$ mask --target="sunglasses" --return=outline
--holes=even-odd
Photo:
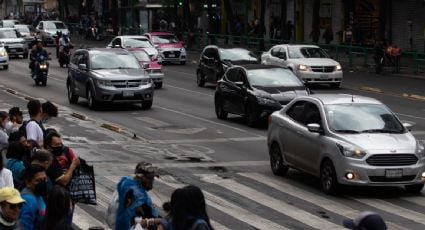
[[[22,203],[18,204],[7,204],[9,205],[9,209],[13,209],[14,210],[23,208],[22,207]]]

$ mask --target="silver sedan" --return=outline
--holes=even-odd
[[[289,168],[295,168],[321,178],[322,189],[327,193],[334,194],[340,191],[340,184],[352,185],[389,186],[403,185],[408,192],[419,192],[423,189],[425,180],[425,152],[424,147],[410,132],[412,125],[407,123],[402,124],[395,114],[388,109],[385,105],[375,99],[354,95],[316,94],[297,98],[280,111],[275,112],[270,116],[268,132],[268,143],[272,172],[277,175],[285,175]]]

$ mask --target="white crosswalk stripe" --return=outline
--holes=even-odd
[[[359,207],[366,205],[378,210],[396,216],[394,219],[386,220],[389,229],[403,230],[412,229],[424,229],[416,226],[425,226],[425,213],[417,209],[423,207],[425,211],[425,199],[423,195],[399,197],[399,200],[416,204],[416,209],[410,209],[403,204],[394,203],[390,200],[386,200],[374,198],[342,197],[330,197],[316,193],[303,184],[293,181],[289,184],[285,178],[279,178],[260,173],[237,173],[236,179],[226,179],[214,174],[197,174],[190,176],[205,186],[212,185],[229,191],[241,197],[255,202],[259,205],[273,210],[292,219],[284,222],[275,222],[262,215],[257,214],[259,209],[247,208],[235,199],[229,200],[216,194],[215,190],[203,190],[207,205],[216,210],[231,217],[235,221],[239,221],[251,226],[256,229],[294,229],[293,220],[315,229],[343,229],[342,225],[330,219],[322,218],[307,210],[307,206],[290,204],[286,201],[278,199],[267,194],[267,188],[272,188],[276,192],[291,196],[328,211],[328,215],[337,215],[348,218],[355,218],[362,211]],[[156,208],[161,209],[163,203],[170,199],[170,189],[180,188],[188,184],[178,181],[174,176],[164,175],[156,181],[157,187],[168,188],[164,190],[154,188],[149,193]],[[98,180],[96,185],[98,206],[95,211],[106,210],[112,196],[113,191],[122,176],[102,176],[103,180]],[[78,228],[85,229],[95,226],[101,226],[107,229],[102,217],[95,216],[83,206],[76,206],[74,221]],[[211,218],[211,223],[215,229],[221,230],[236,229],[230,222],[222,223],[220,219]],[[265,186],[247,186],[253,183],[258,183]],[[232,228],[227,227],[228,223]],[[245,184],[240,183],[245,180]],[[413,223],[414,228],[410,227]]]

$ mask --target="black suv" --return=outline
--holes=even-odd
[[[205,47],[202,52],[200,58],[199,63],[196,74],[197,74],[197,86],[203,87],[206,82],[215,84],[223,75],[227,68],[233,65],[249,64],[260,63],[260,59],[252,52],[248,50],[241,48],[220,48],[214,45],[210,45]]]
[[[121,102],[141,103],[142,109],[148,109],[152,106],[154,90],[154,84],[149,76],[140,66],[136,58],[126,50],[118,49],[97,48],[95,49],[82,49],[75,51],[74,55],[72,56],[68,71],[67,86],[69,103],[77,103],[79,97],[87,98],[89,107],[93,109],[99,106],[100,102],[112,102],[116,101]]]
[[[280,109],[296,97],[302,95],[308,95],[309,91],[299,79],[291,70],[275,66],[255,64],[255,65],[236,66],[228,68],[222,79],[218,81],[215,94],[215,111],[218,119],[226,119],[229,113],[240,115],[245,117],[248,125],[253,127],[260,120],[266,118],[273,112]]]

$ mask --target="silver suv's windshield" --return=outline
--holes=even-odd
[[[140,68],[139,64],[134,56],[129,54],[118,54],[112,53],[106,52],[108,53],[100,53],[92,54],[90,59],[91,69],[136,69]]]
[[[301,86],[304,84],[290,71],[285,69],[279,68],[273,68],[269,69],[263,69],[247,70],[247,76],[249,83],[253,86],[285,86],[292,87],[297,86]]]
[[[288,51],[289,53],[288,55],[290,59],[309,58],[329,58],[329,57],[326,52],[322,49],[317,47],[288,47]]]
[[[0,38],[18,38],[17,32],[16,31],[11,29],[12,30],[0,30]]]
[[[241,49],[219,49],[219,53],[221,60],[238,61],[258,61],[258,59],[256,55],[250,51],[249,50]]]
[[[151,48],[153,47],[151,43],[146,39],[125,39],[124,42],[124,47],[141,48]]]
[[[331,105],[326,105],[325,109],[330,129],[336,132],[347,133],[402,133],[406,130],[392,112],[387,109],[384,105],[376,104],[333,104]]]

